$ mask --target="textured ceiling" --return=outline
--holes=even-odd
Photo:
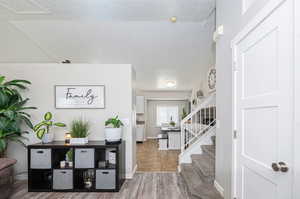
[[[180,21],[186,21],[199,22],[205,20],[211,13],[215,6],[215,0],[0,0],[0,19],[19,20],[24,20],[29,19],[40,20],[45,19],[49,20],[60,19],[84,19],[101,20],[140,21],[156,21],[167,20],[172,16],[177,16]]]

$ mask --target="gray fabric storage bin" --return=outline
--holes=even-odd
[[[73,170],[68,170],[56,169],[58,170],[53,170],[53,189],[56,190],[64,190],[73,189]]]
[[[30,168],[33,169],[50,169],[51,167],[51,149],[31,149],[30,152],[31,153],[30,158],[31,156],[30,163]]]
[[[94,159],[94,152],[95,152],[94,148],[76,148],[75,151],[75,168],[94,168],[95,164]]]
[[[96,189],[115,189],[116,187],[116,171],[114,170],[96,170]]]

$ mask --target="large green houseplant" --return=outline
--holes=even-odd
[[[9,142],[11,141],[19,143],[25,146],[23,141],[28,138],[23,135],[30,132],[25,130],[22,125],[24,124],[31,129],[34,129],[30,119],[30,115],[24,111],[31,109],[37,109],[34,107],[26,107],[25,104],[30,100],[27,98],[23,99],[20,93],[20,90],[25,90],[31,82],[24,80],[17,80],[19,79],[9,81],[5,81],[5,77],[0,75],[0,156],[3,156],[7,148]]]

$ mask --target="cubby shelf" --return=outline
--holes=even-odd
[[[66,145],[64,142],[58,141],[46,144],[36,144],[28,146],[28,192],[49,192],[54,191],[69,192],[109,192],[107,191],[115,192],[119,191],[125,180],[125,142],[116,143],[112,144],[108,144],[104,141],[92,141],[85,145]],[[115,151],[115,164],[108,164],[107,150],[111,150]],[[67,159],[72,162],[72,167],[61,168],[60,162]],[[105,167],[98,168],[98,162],[100,161],[106,163]],[[72,152],[66,158],[66,154],[71,150]]]

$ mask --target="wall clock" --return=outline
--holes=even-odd
[[[216,70],[215,68],[211,68],[208,73],[208,86],[209,92],[214,92],[216,89]]]

